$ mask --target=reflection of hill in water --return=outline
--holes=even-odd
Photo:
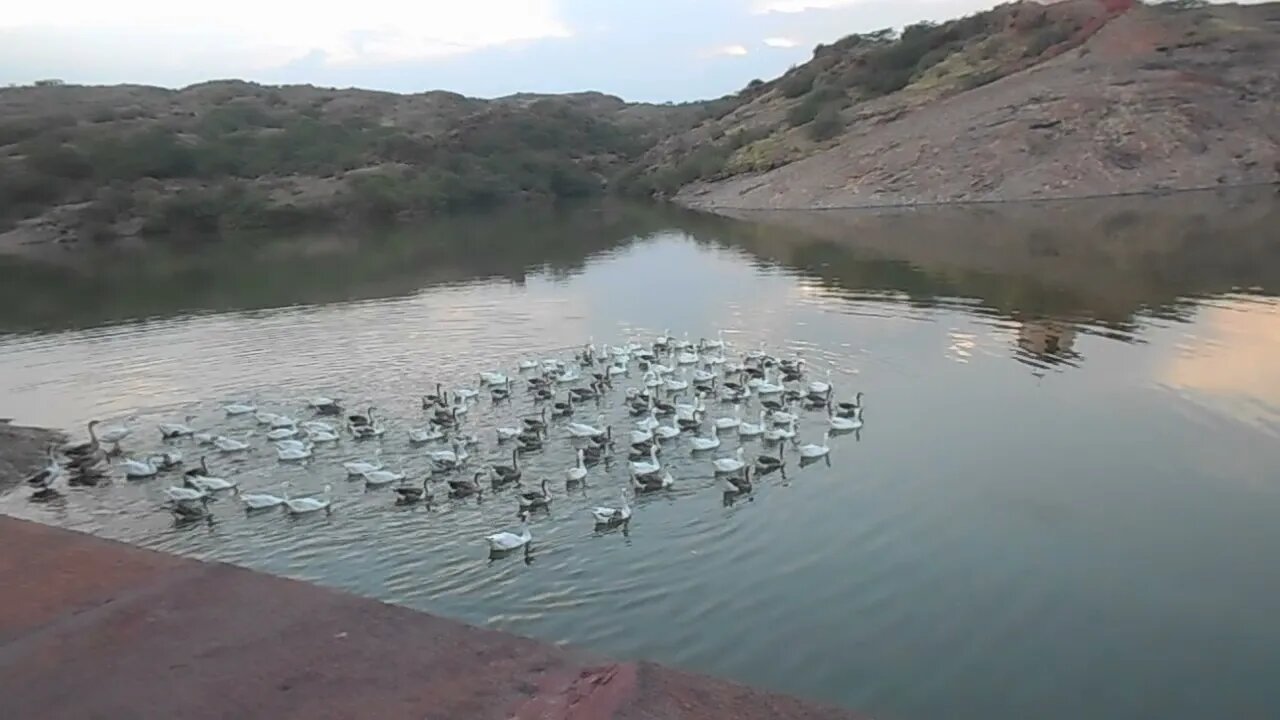
[[[1076,333],[1085,332],[1130,341],[1138,312],[1171,319],[1185,318],[1192,309],[1186,299],[1235,291],[1270,294],[1280,291],[1280,198],[1271,187],[1246,191],[1189,193],[1160,197],[1111,198],[1082,201],[844,211],[735,213],[743,222],[732,230],[736,242],[760,257],[817,276],[834,294],[855,298],[870,293],[902,293],[913,304],[926,306],[976,300],[982,307],[974,308],[1016,321],[1016,356],[1032,365],[1073,364],[1080,359],[1074,349]]]
[[[498,278],[522,284],[529,272],[546,272],[554,276],[579,271],[593,254],[623,246],[671,225],[662,214],[641,206],[611,204],[570,210],[521,211],[480,218],[453,219],[355,236],[303,237],[275,240],[231,239],[205,246],[151,248],[138,251],[66,254],[55,261],[0,258],[0,330],[36,330],[91,326],[123,320],[193,312],[253,309],[407,295],[432,285]]]
[[[743,249],[764,263],[781,265],[817,280],[811,291],[838,299],[897,299],[918,307],[949,305],[991,317],[1010,331],[1018,358],[1035,365],[1076,363],[1076,334],[1087,333],[1132,340],[1136,312],[1179,318],[1191,312],[1184,299],[1241,289],[1265,293],[1280,290],[1280,199],[1270,190],[1068,202],[886,210],[749,213],[745,222],[666,207],[619,204],[518,212],[429,223],[355,237],[309,237],[271,241],[230,240],[206,246],[106,253],[67,253],[56,262],[0,258],[0,330],[42,330],[92,326],[129,319],[208,311],[240,310],[408,295],[432,285],[498,277],[521,284],[530,272],[561,276],[581,271],[595,255],[631,245],[663,230],[684,231],[701,243]]]
[[[1113,198],[1083,201],[939,207],[874,211],[745,212],[738,215],[753,222],[741,225],[733,235],[753,251],[778,263],[803,268],[843,289],[899,291],[924,302],[943,297],[972,298],[1008,315],[1055,315],[1126,324],[1138,310],[1177,312],[1178,299],[1241,289],[1280,290],[1280,198],[1270,189],[1224,193],[1188,193],[1154,198]]]

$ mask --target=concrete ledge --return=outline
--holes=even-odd
[[[230,718],[304,718],[566,720],[689,718],[852,719],[851,713],[651,664],[605,662],[581,652],[475,627],[340,592],[230,566],[175,557],[56,528],[0,516],[0,718],[164,720]]]

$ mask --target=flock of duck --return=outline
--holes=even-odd
[[[633,515],[628,493],[660,492],[678,482],[661,458],[681,436],[689,435],[688,450],[706,459],[728,497],[752,493],[752,477],[785,470],[785,447],[793,446],[802,464],[829,457],[831,437],[862,428],[862,393],[837,402],[831,377],[806,381],[804,358],[777,358],[760,348],[730,359],[723,336],[691,342],[663,334],[648,344],[632,341],[616,346],[587,344],[571,359],[521,360],[514,375],[492,370],[478,373],[478,385],[446,392],[439,384],[420,400],[427,421],[406,431],[410,444],[420,449],[430,464],[421,479],[388,469],[375,457],[342,463],[348,477],[372,487],[392,487],[398,504],[432,503],[439,488],[451,499],[480,498],[488,487],[495,491],[513,487],[521,526],[485,537],[492,554],[527,548],[533,539],[526,522],[530,513],[550,507],[554,499],[545,476],[526,490],[522,456],[542,450],[555,434],[572,444],[577,462],[563,471],[566,490],[584,485],[591,467],[611,461],[621,447],[628,457],[629,487],[620,493],[620,505],[590,509],[597,526],[625,525]],[[281,463],[312,459],[318,446],[340,442],[344,433],[357,440],[381,438],[387,430],[373,408],[349,414],[337,399],[318,396],[307,401],[314,418],[302,421],[238,402],[221,408],[229,418],[249,418],[265,428],[265,436]],[[240,492],[237,479],[214,476],[203,455],[198,466],[184,470],[180,482],[165,489],[166,508],[180,519],[208,518],[210,500],[220,493],[234,493],[249,513],[279,510],[295,515],[332,512],[331,485],[318,496],[291,497],[286,481],[280,494]],[[130,428],[104,427],[96,420],[88,424],[89,440],[49,448],[49,463],[26,480],[36,501],[58,497],[57,482],[65,476],[68,485],[95,485],[108,479]],[[511,400],[519,383],[532,398],[536,412],[490,430],[500,448],[510,448],[510,462],[475,463],[472,453],[483,444],[480,436],[465,430],[468,412],[486,392],[495,403]],[[251,429],[242,439],[202,432],[184,423],[158,425],[163,440],[188,439],[217,453],[234,454],[250,450]],[[141,458],[122,458],[115,467],[129,480],[152,478],[185,467],[181,452],[167,450]],[[600,412],[593,423],[578,418],[587,407],[602,410],[619,399],[614,383],[633,377],[638,367],[641,384],[625,388],[620,400],[636,421],[619,439]],[[802,443],[796,433],[801,410],[826,412],[826,427],[821,442]],[[724,436],[775,443],[778,452],[748,459],[743,444],[732,453],[716,455]],[[708,398],[732,406],[733,410],[710,418]],[[744,418],[743,412],[754,400],[760,408]]]

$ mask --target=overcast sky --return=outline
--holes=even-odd
[[[53,77],[84,84],[138,83],[177,87],[216,78],[239,78],[268,83],[306,83],[339,87],[354,86],[405,92],[442,88],[484,98],[520,91],[553,92],[599,90],[637,101],[679,101],[712,97],[737,90],[754,77],[769,78],[810,57],[814,45],[850,34],[927,19],[943,20],[995,5],[991,0],[365,0],[359,2],[235,0],[194,4],[171,0],[56,0],[8,3],[0,15],[0,85]]]

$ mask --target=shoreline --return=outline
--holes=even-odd
[[[576,647],[565,647],[472,625],[332,589],[225,564],[180,557],[35,522],[0,516],[0,541],[8,550],[0,564],[0,585],[8,590],[0,617],[0,697],[15,717],[74,720],[88,716],[200,720],[230,717],[419,719],[424,718],[505,718],[509,720],[639,720],[643,718],[770,720],[859,720],[852,711],[643,661],[610,660]],[[163,678],[165,693],[155,693],[156,678]],[[74,692],[67,692],[67,677],[74,678]]]
[[[734,205],[692,202],[678,195],[670,199],[672,203],[685,209],[730,217],[739,217],[728,213],[817,213],[837,211],[884,210],[902,210],[975,206],[1028,205],[1047,203],[1067,203],[1111,199],[1134,198],[1161,198],[1187,194],[1254,190],[1273,187],[1280,194],[1280,179],[1276,180],[1181,188],[1168,188],[1099,193],[1013,198],[937,200],[927,200],[908,202],[863,203],[799,207],[755,205]]]
[[[65,441],[65,436],[62,432],[45,428],[17,425],[13,425],[10,419],[1,419],[0,424],[0,491],[9,489],[43,466],[49,443]]]
[[[69,720],[95,714],[141,718],[222,718],[229,714],[245,716],[414,719],[426,716],[507,718],[511,720],[595,720],[664,717],[758,720],[859,720],[862,716],[849,710],[641,660],[614,660],[575,646],[566,647],[469,624],[310,583],[217,562],[207,562],[0,514],[0,543],[9,549],[0,565],[0,586],[11,588],[0,616],[0,695],[19,716]],[[61,431],[17,425],[0,419],[0,492],[12,490],[43,463],[48,443],[67,439]],[[157,698],[151,689],[156,676],[163,676],[170,691]],[[66,674],[77,677],[77,693],[65,693]]]

